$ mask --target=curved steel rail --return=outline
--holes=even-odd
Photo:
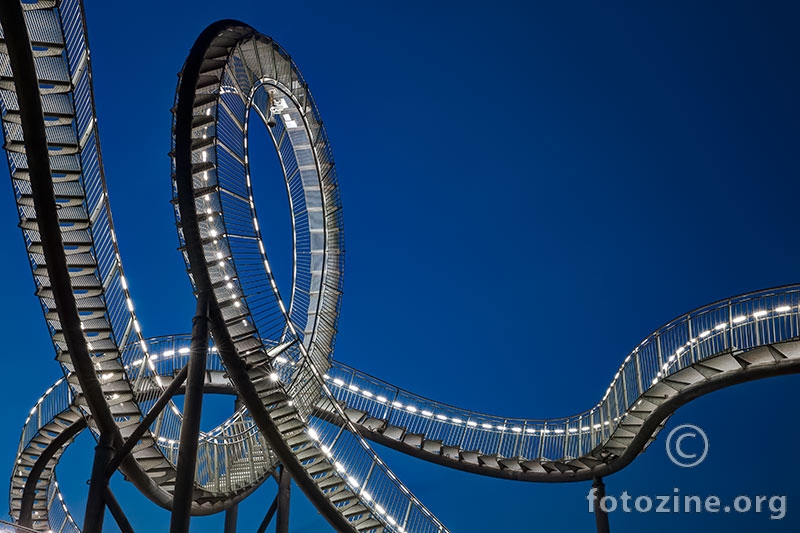
[[[88,424],[113,432],[118,442],[128,437],[161,391],[154,389],[143,395],[134,388],[153,368],[152,358],[138,322],[121,263],[107,195],[96,123],[85,22],[79,0],[3,4],[3,49],[0,53],[0,101],[6,150],[23,233],[37,290],[57,354],[75,396],[73,415],[53,423],[72,424],[75,418],[89,415]],[[145,434],[122,469],[144,494],[163,507],[170,508],[176,458],[165,456],[151,434]],[[198,485],[192,511],[196,514],[215,513],[229,506],[255,488],[251,486],[234,494],[210,492]],[[118,347],[136,340],[142,353],[139,366],[126,368]],[[24,460],[17,468],[24,473],[29,467]]]

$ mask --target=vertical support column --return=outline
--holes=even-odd
[[[592,487],[595,489],[594,494],[594,510],[597,533],[610,533],[609,519],[607,514],[601,505],[601,501],[606,494],[605,489],[605,485],[601,478],[595,478]]]
[[[106,473],[106,466],[114,456],[113,441],[113,435],[108,432],[101,432],[98,444],[95,448],[95,453],[88,497],[86,507],[83,531],[87,533],[98,533],[102,532],[106,506],[105,497],[108,480]]]
[[[200,291],[198,295],[196,315],[193,320],[192,337],[184,403],[184,414],[181,428],[174,498],[170,527],[170,533],[188,533],[190,520],[200,429],[200,417],[202,409],[203,391],[209,335],[209,306],[210,294],[206,291]]]
[[[288,533],[289,529],[290,496],[291,482],[291,478],[282,464],[281,469],[277,499],[278,504],[277,507],[276,533]]]
[[[224,528],[224,533],[236,533],[237,526],[238,512],[238,503],[225,511]]]

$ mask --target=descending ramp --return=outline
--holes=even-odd
[[[587,480],[617,471],[631,462],[653,440],[670,415],[680,406],[706,393],[742,382],[800,371],[800,286],[794,285],[740,296],[705,306],[673,320],[650,335],[627,356],[601,400],[589,410],[569,417],[549,419],[526,419],[495,416],[450,406],[411,393],[337,362],[324,377],[346,415],[366,437],[411,455],[453,468],[495,477],[529,481],[560,482]],[[333,420],[339,415],[331,411],[329,404],[321,403],[318,415]]]

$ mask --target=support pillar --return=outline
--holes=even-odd
[[[605,489],[605,485],[602,478],[595,478],[592,487],[595,489],[594,494],[594,510],[597,533],[610,533],[610,529],[608,513],[601,507],[601,501],[606,494]]]
[[[237,504],[226,510],[225,514],[224,527],[224,533],[236,533],[238,516],[238,504]]]
[[[291,477],[281,464],[280,471],[280,475],[277,499],[277,510],[276,533],[288,533],[289,529],[290,498],[291,482]]]
[[[198,295],[196,315],[193,320],[192,338],[185,393],[183,422],[181,428],[174,498],[170,527],[170,533],[188,533],[191,513],[199,439],[206,361],[208,351],[209,329],[208,319],[210,294],[202,290]]]
[[[114,455],[113,442],[113,435],[108,432],[101,432],[98,443],[95,449],[95,454],[93,464],[88,497],[86,505],[83,533],[102,533],[106,505],[105,496],[108,483],[106,475],[106,466]]]

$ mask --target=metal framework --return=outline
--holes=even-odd
[[[585,412],[559,419],[514,419],[461,409],[410,393],[332,359],[343,280],[343,223],[332,153],[317,106],[297,66],[279,44],[239,21],[213,23],[198,37],[181,72],[173,110],[173,199],[181,248],[199,301],[192,334],[148,339],[141,331],[120,259],[105,184],[95,113],[85,22],[81,0],[0,2],[0,105],[6,152],[23,234],[40,302],[64,375],[38,400],[24,424],[11,480],[10,511],[17,531],[81,531],[65,505],[54,471],[64,449],[86,427],[98,441],[83,531],[101,531],[107,507],[122,531],[133,531],[107,484],[118,468],[153,502],[172,511],[171,532],[188,531],[190,517],[226,511],[225,531],[236,531],[238,504],[271,476],[278,481],[278,494],[258,530],[263,532],[276,514],[278,531],[287,531],[290,477],[335,529],[342,531],[446,532],[446,528],[406,487],[373,450],[367,439],[429,461],[482,475],[536,482],[592,481],[602,489],[602,478],[630,464],[653,440],[676,408],[702,395],[741,382],[800,371],[800,286],[792,285],[743,295],[696,309],[659,328],[627,355],[600,401]],[[278,153],[292,216],[293,244],[292,288],[287,301],[277,287],[258,221],[249,162],[248,127],[252,110],[261,118]],[[237,398],[233,414],[210,432],[199,431],[203,393],[231,394]],[[183,413],[172,400],[174,394],[186,394]],[[597,514],[597,530],[608,531],[608,518]]]

